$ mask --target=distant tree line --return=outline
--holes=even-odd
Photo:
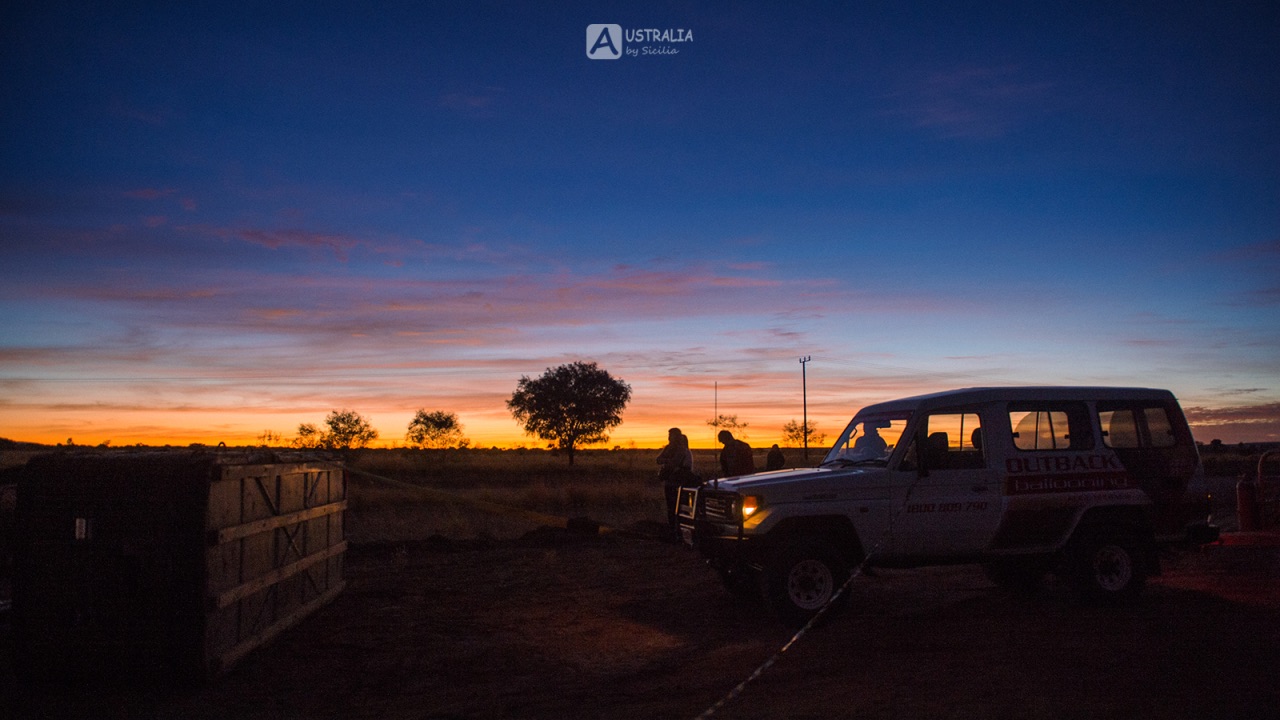
[[[623,411],[631,398],[631,387],[593,362],[575,362],[552,368],[537,378],[522,376],[507,403],[508,409],[527,434],[548,442],[549,446],[566,454],[569,464],[573,465],[576,452],[584,446],[607,442],[609,431],[621,424]],[[380,436],[368,420],[352,409],[330,411],[322,427],[309,423],[301,423],[291,444],[295,447],[334,450],[348,450],[366,447]],[[418,409],[406,428],[405,441],[408,446],[423,449],[466,448],[470,446],[457,415],[453,412]],[[805,426],[793,420],[783,425],[783,441],[792,446],[804,444],[806,436],[810,445],[821,444],[825,438],[811,421]],[[748,424],[736,416],[722,414],[706,423],[714,428],[731,430],[744,437]],[[280,442],[280,435],[267,430],[258,439],[264,446]]]

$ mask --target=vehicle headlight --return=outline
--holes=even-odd
[[[747,519],[761,508],[763,504],[763,498],[753,495],[748,495],[743,498],[742,505],[742,516],[743,520]]]

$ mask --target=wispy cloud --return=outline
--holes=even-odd
[[[1196,406],[1185,408],[1186,416],[1198,440],[1205,442],[1222,437],[1247,438],[1254,441],[1280,441],[1280,403],[1266,403],[1255,405],[1213,408]]]
[[[463,116],[474,118],[490,117],[495,114],[495,108],[505,91],[502,87],[485,86],[447,93],[440,96],[439,103],[441,107]]]
[[[177,192],[175,188],[142,188],[126,191],[123,194],[126,198],[148,200],[155,200],[172,195]]]
[[[164,127],[174,120],[177,116],[175,112],[167,107],[142,107],[125,101],[117,97],[110,104],[109,111],[112,115],[136,121],[154,127]]]
[[[342,235],[309,232],[300,230],[278,230],[274,231],[253,229],[243,229],[234,232],[236,236],[251,243],[273,250],[288,247],[315,248],[332,250],[338,259],[345,259],[349,251],[362,243],[360,239]]]
[[[887,112],[892,115],[903,118],[916,127],[931,131],[944,138],[970,138],[985,139],[999,137],[1035,111],[1036,103],[1044,98],[1052,88],[1051,83],[1024,78],[1020,68],[1013,66],[984,67],[980,66],[961,66],[944,70],[936,70],[908,78],[906,87],[892,99],[897,104]]]
[[[1194,424],[1209,425],[1228,423],[1280,423],[1280,402],[1256,405],[1218,408],[1194,407],[1189,407],[1185,409],[1188,420]]]

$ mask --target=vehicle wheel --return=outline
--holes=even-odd
[[[760,587],[758,573],[743,565],[738,565],[727,569],[717,570],[722,584],[729,593],[738,598],[749,600],[760,600]]]
[[[1143,544],[1137,533],[1122,529],[1098,528],[1083,530],[1072,542],[1068,551],[1068,579],[1078,590],[1085,601],[1116,602],[1129,600],[1140,592],[1145,583],[1145,569],[1142,560]]]
[[[784,622],[794,626],[800,626],[806,623],[827,605],[849,577],[849,566],[835,550],[823,544],[799,543],[782,547],[761,572],[761,592],[771,611]],[[848,595],[844,595],[839,604],[844,605]]]
[[[983,569],[988,579],[1004,590],[1021,595],[1032,595],[1039,589],[1042,580],[1049,568],[1047,559],[1040,557],[1011,557],[995,559],[984,564]]]

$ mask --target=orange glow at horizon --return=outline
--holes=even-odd
[[[145,423],[119,423],[120,418],[78,416],[74,423],[51,422],[42,429],[33,428],[15,433],[12,429],[0,430],[0,437],[15,441],[54,445],[73,443],[79,446],[107,445],[117,447],[137,445],[182,447],[195,444],[213,446],[223,443],[230,447],[260,446],[269,432],[272,436],[271,446],[289,446],[300,423],[309,423],[322,429],[326,412],[285,426],[264,417],[257,423],[242,417],[205,416],[210,422],[199,427],[173,425],[168,427]],[[665,446],[669,427],[681,427],[694,448],[719,448],[714,429],[706,423],[711,417],[670,415],[668,420],[628,421],[624,412],[624,423],[609,432],[609,442],[588,446],[588,449],[655,449]],[[459,413],[464,435],[472,448],[539,448],[547,446],[547,442],[523,432],[512,419],[468,422],[465,416]],[[371,448],[406,447],[404,436],[411,414],[406,414],[404,422],[379,420],[370,414],[361,413],[378,432],[378,438],[370,444]],[[752,421],[744,431],[735,433],[757,447],[767,447],[776,442],[788,447],[782,438],[781,425],[792,418],[778,421],[777,428]],[[826,422],[811,415],[810,419],[825,436],[823,446],[834,440],[848,418]]]
[[[54,446],[71,442],[79,446],[158,446],[219,445],[247,447],[263,445],[264,434],[271,433],[273,447],[289,446],[302,422],[322,428],[328,411],[210,408],[185,410],[109,409],[99,410],[0,406],[0,439]],[[623,423],[609,433],[610,440],[586,449],[632,448],[649,449],[664,447],[669,427],[681,427],[694,448],[716,449],[715,430],[707,423],[715,415],[712,407],[692,409],[681,403],[633,402],[623,413]],[[424,408],[456,413],[471,448],[546,448],[547,442],[524,433],[504,408],[455,406],[441,403]],[[784,423],[801,420],[801,412],[781,409],[771,402],[758,400],[719,408],[720,414],[735,416],[748,427],[736,434],[758,449],[776,443],[788,447],[781,437]],[[810,450],[828,448],[860,406],[889,397],[878,397],[846,406],[817,399],[811,391],[809,418],[822,438],[811,441]],[[367,410],[352,402],[330,409],[353,409],[370,422],[380,435],[370,448],[406,447],[404,436],[414,411],[387,408]],[[1242,430],[1211,421],[1200,423],[1191,420],[1195,439],[1206,444],[1215,438],[1227,443],[1269,441],[1266,426],[1258,425],[1258,435],[1240,435]]]
[[[301,423],[309,423],[323,430],[329,410],[355,410],[379,432],[371,448],[403,447],[408,424],[417,408],[455,413],[472,448],[544,448],[548,442],[524,433],[499,398],[473,397],[424,402],[416,407],[367,402],[351,397],[332,403],[327,409],[295,407],[279,410],[268,407],[233,408],[207,402],[203,407],[149,408],[121,404],[100,409],[84,405],[0,406],[0,437],[18,441],[55,445],[71,441],[80,446],[111,445],[187,446],[192,445],[260,446],[269,432],[274,446],[288,446]],[[649,393],[632,401],[622,413],[623,423],[608,433],[609,441],[589,448],[659,448],[665,445],[669,427],[680,427],[695,448],[718,448],[714,428],[708,424],[718,410],[710,391],[704,403],[670,402]],[[731,405],[723,388],[718,413],[734,417],[748,426],[735,434],[758,448],[782,443],[783,425],[802,418],[798,391],[795,403],[763,392],[736,391]],[[811,449],[832,442],[859,406],[821,401],[811,384],[808,417],[825,440],[811,440]],[[682,388],[675,392],[688,396]]]

